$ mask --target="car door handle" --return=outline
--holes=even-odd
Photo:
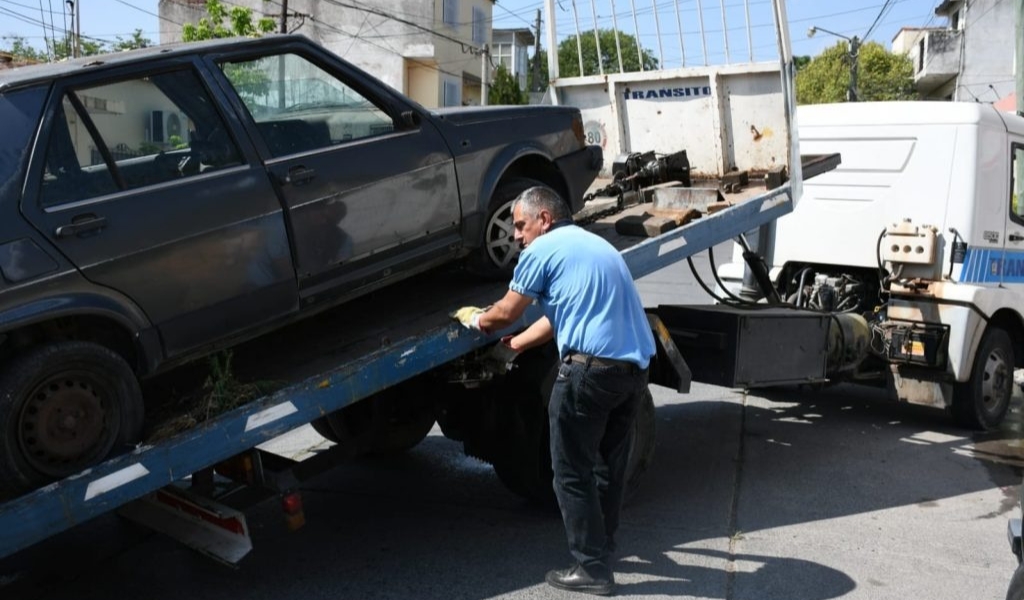
[[[92,215],[81,215],[73,218],[70,224],[58,226],[55,231],[56,237],[61,238],[77,235],[87,232],[101,229],[106,226],[107,220],[105,217]]]
[[[289,183],[297,186],[307,183],[315,177],[315,170],[307,168],[303,166],[296,166],[289,169],[285,179],[285,183]]]
[[[1008,236],[1008,240],[1012,242],[1019,242],[1024,241],[1024,236],[1016,232],[1011,232]]]

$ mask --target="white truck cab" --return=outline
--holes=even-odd
[[[796,114],[801,155],[840,153],[842,163],[834,170],[805,181],[794,211],[776,222],[766,256],[773,280],[783,299],[801,306],[843,315],[861,315],[868,330],[856,325],[838,340],[849,347],[851,338],[867,342],[867,355],[848,361],[829,378],[889,382],[900,400],[950,409],[962,424],[989,429],[1000,423],[1009,405],[1013,368],[1024,360],[1024,203],[1019,201],[1024,167],[1024,118],[978,103],[922,102],[881,102],[800,106]],[[724,282],[741,279],[743,264],[738,261],[721,268]]]

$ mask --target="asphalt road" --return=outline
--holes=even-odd
[[[1022,419],[1021,397],[1016,399],[1005,429],[995,434],[975,435],[955,427],[940,412],[888,402],[874,390],[842,386],[816,391],[783,390],[753,394],[697,384],[688,396],[654,387],[658,428],[655,460],[624,511],[616,570],[619,597],[743,600],[896,599],[974,600],[1001,599],[1016,564],[1005,539],[1006,520],[1015,513],[1024,454],[1019,439]],[[488,466],[462,455],[460,446],[434,433],[404,457],[348,463],[307,482],[302,488],[308,525],[290,533],[275,502],[264,503],[248,515],[256,549],[235,569],[219,565],[167,539],[107,514],[0,563],[0,598],[54,600],[127,599],[168,600],[245,599],[565,599],[579,596],[549,588],[543,581],[545,571],[570,564],[559,519],[553,511],[528,504],[504,489]],[[684,264],[645,278],[640,284],[647,303],[693,302],[702,297]],[[320,440],[307,427],[278,442],[281,453],[300,454]],[[726,260],[724,246],[716,258]]]

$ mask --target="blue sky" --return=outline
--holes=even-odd
[[[815,55],[840,39],[821,31],[811,39],[806,36],[810,26],[827,29],[842,35],[863,37],[871,30],[869,39],[889,47],[891,40],[901,27],[942,26],[946,19],[933,16],[938,0],[788,0],[787,7],[794,52],[799,55]],[[721,18],[724,5],[731,63],[746,60],[752,46],[755,59],[764,59],[767,51],[774,53],[769,27],[756,16],[770,14],[769,0],[700,0],[706,26],[705,38],[711,63],[720,63],[724,57]],[[83,35],[113,41],[117,36],[128,37],[135,28],[154,41],[158,41],[157,0],[77,0],[81,7],[81,27]],[[23,35],[33,46],[42,47],[44,31],[39,24],[42,15],[52,14],[55,27],[60,31],[68,17],[63,0],[0,0],[0,36]],[[646,48],[663,57],[666,66],[679,66],[682,58],[675,27],[676,20],[674,0],[653,0],[657,4],[664,49],[658,51],[658,39],[652,19],[639,23],[641,41]],[[533,27],[537,9],[543,10],[544,0],[499,0],[493,9],[494,27]],[[699,36],[688,15],[696,16],[696,0],[679,0],[684,38],[683,51],[689,64],[701,61],[702,45]],[[573,0],[558,0],[557,5],[560,38],[575,33],[572,10]],[[585,31],[592,25],[590,0],[575,0],[581,29]],[[638,11],[650,11],[652,0],[632,0]],[[616,12],[621,15],[629,12],[630,0],[617,0]],[[632,20],[619,17],[619,29],[633,34]],[[751,12],[752,33],[749,40],[744,25],[747,11]],[[610,17],[598,10],[598,26],[610,25]],[[597,6],[608,6],[607,0],[599,0]]]

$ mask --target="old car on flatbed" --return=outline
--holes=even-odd
[[[139,380],[458,258],[486,277],[508,276],[515,262],[510,201],[529,185],[549,185],[576,211],[602,163],[601,148],[586,145],[579,109],[554,106],[426,109],[301,35],[274,35],[256,39],[233,39],[164,46],[11,70],[0,74],[0,275],[0,490],[25,490],[75,473],[140,440],[144,419]]]

